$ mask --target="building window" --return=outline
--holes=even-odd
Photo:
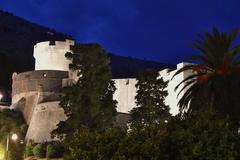
[[[50,40],[49,45],[55,45],[55,41],[51,41]]]
[[[129,84],[129,80],[127,80],[126,83],[127,86]]]

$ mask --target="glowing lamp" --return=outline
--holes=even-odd
[[[13,133],[15,134],[12,134],[11,139],[15,141],[19,138],[18,137],[17,134]]]

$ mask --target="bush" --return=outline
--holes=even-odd
[[[63,145],[59,142],[54,142],[47,145],[47,152],[46,154],[47,158],[58,158],[63,157],[64,149]]]
[[[34,155],[33,152],[34,145],[32,143],[28,143],[25,148],[25,154],[24,152],[25,157],[29,157]]]
[[[46,144],[42,143],[38,144],[33,148],[33,153],[35,157],[40,158],[45,158],[46,154]]]

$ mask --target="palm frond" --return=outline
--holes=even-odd
[[[213,87],[214,79],[220,76],[225,76],[234,73],[240,73],[240,58],[239,54],[240,50],[240,45],[236,45],[235,47],[232,47],[238,35],[238,30],[234,29],[229,33],[227,32],[221,32],[216,28],[214,27],[211,33],[206,32],[202,35],[197,36],[200,38],[196,40],[191,44],[196,50],[200,51],[200,54],[190,54],[186,55],[193,60],[197,60],[200,64],[196,65],[191,64],[183,67],[183,68],[177,70],[172,77],[172,80],[176,76],[186,71],[189,71],[193,73],[192,75],[185,78],[175,87],[175,91],[179,89],[181,85],[182,87],[177,96],[185,90],[187,90],[180,99],[178,103],[180,111],[181,112],[187,109],[191,112],[193,110],[198,106],[193,106],[192,100],[200,100],[202,103],[208,103],[206,98],[205,102],[204,101],[201,96],[211,95],[206,92],[216,92],[209,87]],[[205,83],[199,83],[203,81]]]
[[[177,96],[178,97],[182,92],[183,91],[188,87],[195,83],[195,80],[193,80],[186,82],[186,83],[178,93]]]
[[[193,68],[197,66],[194,64],[195,65],[191,64],[186,66],[185,65],[182,69],[181,67],[178,71],[177,69],[176,73],[172,76],[171,80],[176,76],[181,73],[188,70],[192,70],[193,72]]]
[[[193,79],[195,80],[197,80],[193,78],[196,78],[204,74],[194,74],[192,75],[191,75],[186,78],[179,83],[178,84],[174,89],[175,91],[184,83],[188,81]]]

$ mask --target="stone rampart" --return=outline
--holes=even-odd
[[[178,90],[175,90],[175,87],[183,80],[194,73],[187,71],[183,72],[174,77],[173,76],[176,72],[178,70],[187,65],[189,65],[189,63],[182,62],[177,65],[177,69],[173,70],[165,69],[159,72],[160,77],[162,77],[164,81],[169,81],[168,85],[166,89],[168,91],[168,95],[165,100],[166,105],[169,105],[171,114],[175,115],[179,113],[178,101],[179,101],[183,94],[188,88],[185,89],[182,93],[178,95],[178,94],[180,90],[186,83],[186,82],[181,85]],[[114,94],[114,99],[118,101],[117,108],[117,112],[127,113],[135,107],[137,107],[136,103],[135,102],[135,97],[137,92],[137,88],[135,86],[137,82],[137,80],[133,78],[128,78],[126,79],[114,79],[116,88],[116,92]]]
[[[59,91],[62,87],[62,79],[68,78],[68,72],[64,71],[55,71],[45,70],[41,70],[39,71],[33,71],[16,74],[13,75],[12,94],[12,104],[16,103],[24,96],[29,93],[34,92],[59,92]]]
[[[71,62],[70,60],[66,59],[65,55],[67,52],[71,52],[71,46],[75,45],[73,40],[67,40],[65,41],[49,41],[37,43],[34,47],[35,68],[35,70],[56,70],[69,71],[69,65]]]
[[[36,142],[41,142],[52,141],[51,134],[50,134],[52,130],[53,130],[58,127],[56,126],[60,121],[64,121],[67,118],[64,112],[63,108],[59,107],[59,101],[52,101],[54,102],[49,102],[37,104],[34,109],[31,121],[27,132],[26,139],[27,140],[33,140]]]
[[[14,73],[13,75],[12,94],[12,103],[11,108],[22,112],[27,124],[30,124],[35,106],[39,103],[46,101],[54,101],[59,100],[59,93],[62,87],[62,79],[64,79],[68,78],[68,72],[64,71],[50,71],[42,70],[40,71],[34,71],[26,72],[18,74]]]

